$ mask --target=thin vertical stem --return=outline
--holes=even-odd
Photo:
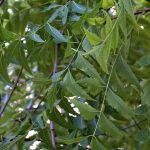
[[[51,139],[52,145],[55,150],[56,147],[56,143],[55,136],[54,125],[53,121],[50,121],[50,127]],[[60,48],[60,44],[57,44],[55,48],[55,60],[54,64],[53,73],[54,75],[57,71],[58,67],[58,51]]]

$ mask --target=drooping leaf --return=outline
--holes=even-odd
[[[67,21],[68,15],[69,10],[68,9],[65,5],[63,10],[62,17],[62,24],[65,25]]]
[[[7,67],[6,63],[7,64],[5,60],[3,55],[1,53],[0,56],[0,76],[1,76],[10,84],[11,84],[8,74]]]
[[[93,137],[92,140],[91,144],[92,150],[107,150],[107,148],[106,148],[101,144],[97,138]]]
[[[106,117],[104,117],[106,116],[102,113],[99,120],[99,126],[100,130],[101,130],[105,133],[109,135],[114,137],[121,138],[123,136],[123,132],[116,127],[115,124]]]
[[[45,128],[39,130],[39,134],[38,132],[40,138],[42,142],[43,144],[44,142],[44,147],[49,150],[52,150],[53,148],[51,141],[51,138],[49,132],[49,128],[45,127]]]
[[[51,121],[53,121],[63,127],[69,129],[73,129],[74,127],[70,121],[66,121],[64,115],[63,117],[61,113],[60,115],[60,112],[55,108],[54,107],[52,112],[47,111],[48,116]]]
[[[49,24],[47,23],[45,26],[45,30],[52,36],[53,36],[56,42],[59,43],[67,42],[68,41],[66,37],[63,37],[65,36],[61,34],[57,29],[53,27]]]
[[[101,41],[101,40],[95,33],[91,32],[88,30],[84,28],[84,33],[85,31],[86,36],[89,41],[91,45],[96,45],[100,43]]]
[[[147,104],[145,105],[150,106],[150,80],[148,80],[144,83],[143,88],[143,93],[141,95],[142,104]]]
[[[106,18],[105,31],[106,35],[110,34],[110,32],[112,29],[112,21],[109,15],[106,11],[104,11],[105,17]]]
[[[145,142],[149,140],[150,140],[150,133],[148,128],[143,128],[145,129],[142,129],[138,132],[136,136],[136,140],[140,142]]]
[[[87,92],[91,95],[94,96],[98,94],[102,89],[103,88],[102,83],[95,78],[89,77],[91,78],[85,77],[81,79],[76,82],[78,83],[83,87],[84,87]]]
[[[138,106],[135,110],[135,114],[138,115],[146,115],[147,114],[149,110],[147,105],[145,104],[143,105]]]
[[[106,99],[108,104],[109,105],[117,111],[124,117],[128,119],[132,117],[133,116],[133,112],[131,110],[127,105],[122,99],[122,98],[117,95],[110,89],[109,89],[107,93]]]
[[[61,80],[61,76],[64,74],[65,70],[62,70],[62,71],[55,73],[52,75],[52,80],[53,82],[57,82]]]
[[[15,56],[16,60],[20,63],[19,64],[23,66],[23,68],[24,68],[31,74],[32,74],[29,66],[28,63],[27,59],[25,55],[25,51],[24,50],[21,42],[19,41],[17,41],[16,44]]]
[[[71,6],[72,12],[80,13],[81,14],[85,13],[85,12],[87,8],[83,5],[78,4],[74,1],[71,1]],[[90,8],[88,8],[88,12],[91,12],[93,10]]]
[[[133,7],[131,1],[132,0],[128,0],[124,1],[120,1],[123,2],[124,6],[125,9],[127,13],[131,18],[134,24],[135,23],[136,25],[136,21],[133,11]]]
[[[68,144],[68,145],[81,142],[82,141],[86,139],[88,137],[84,136],[86,137],[82,137],[72,138],[70,140],[70,138],[56,137],[56,141],[59,143]]]
[[[9,41],[17,39],[19,36],[17,34],[12,32],[1,26],[0,27],[0,33],[3,39],[3,41]]]
[[[35,41],[36,42],[40,42],[40,43],[45,41],[39,36],[39,35],[35,33],[31,33],[30,36],[31,40]]]
[[[123,78],[124,78],[130,82],[131,83],[135,85],[140,89],[141,89],[140,84],[139,86],[139,81],[138,80],[131,69],[127,63],[123,58],[122,56],[119,56],[117,61],[116,68],[118,70],[119,74],[123,76]]]
[[[101,83],[103,83],[103,82],[100,76],[97,71],[92,64],[88,63],[90,62],[88,61],[79,53],[78,52],[78,56],[75,62],[75,63],[77,67],[78,68],[83,71],[90,76],[94,78],[97,78],[95,79]]]
[[[91,101],[95,100],[89,96],[84,90],[84,89],[81,88],[76,82],[72,76],[69,70],[67,73],[68,74],[66,74],[63,82],[65,87],[66,87],[66,89],[74,95],[84,97],[82,98],[87,98],[89,100],[93,100]]]
[[[76,100],[71,100],[72,103],[75,104],[75,105],[79,110],[81,114],[81,117],[82,115],[85,120],[89,120],[93,119],[98,112],[98,111],[91,106],[89,105]]]
[[[48,94],[47,94],[46,98],[48,105],[49,110],[50,108],[50,112],[52,112],[55,101],[56,101],[58,90],[57,84],[53,83],[53,85],[52,83],[48,90]]]

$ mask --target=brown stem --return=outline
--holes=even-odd
[[[143,14],[149,12],[150,12],[150,8],[144,8],[146,9],[136,11],[134,14],[135,15]]]
[[[8,104],[13,95],[13,94],[17,87],[17,83],[18,85],[22,72],[23,68],[22,66],[20,70],[17,78],[14,85],[10,94],[8,97],[8,98],[4,104],[1,108],[0,112],[0,116],[1,118],[4,111],[5,111],[6,107]]]
[[[55,136],[54,125],[53,121],[50,121],[50,126],[51,140],[54,150],[56,147],[56,143]],[[55,59],[53,71],[53,74],[57,72],[58,66],[58,52],[60,48],[60,44],[57,44],[55,48]]]
[[[0,0],[0,7],[4,2],[4,0]]]
[[[144,8],[146,9],[138,10],[135,12],[134,11],[134,15],[138,15],[148,13],[146,12],[150,12],[150,8]],[[113,16],[115,17],[112,17],[112,19],[117,19],[117,16]]]

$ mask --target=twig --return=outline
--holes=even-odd
[[[144,119],[131,125],[121,129],[125,131],[126,131],[126,130],[134,127],[137,126],[138,123],[138,125],[146,121],[148,119]]]
[[[51,140],[54,150],[56,147],[56,142],[55,138],[54,125],[53,121],[50,121],[50,126]],[[55,59],[53,71],[53,74],[57,72],[58,66],[58,52],[60,48],[60,44],[57,44],[55,48]]]
[[[4,0],[0,0],[0,7],[4,2]]]
[[[4,111],[5,111],[6,107],[7,106],[9,102],[12,97],[13,94],[17,87],[17,85],[20,79],[22,73],[23,67],[21,67],[17,78],[11,92],[9,96],[8,97],[8,98],[4,104],[1,108],[0,112],[0,116],[1,118]]]
[[[138,129],[141,130],[141,128],[137,121],[135,121],[137,120],[133,118],[133,120]]]
[[[138,10],[135,12],[134,11],[134,15],[138,15],[148,13],[146,12],[150,12],[150,8],[144,8],[146,9]],[[117,19],[117,16],[113,16],[115,17],[112,17],[112,19]]]
[[[146,9],[136,11],[134,14],[135,15],[143,14],[149,12],[150,12],[150,8],[144,8]]]

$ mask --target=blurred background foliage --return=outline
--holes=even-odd
[[[82,150],[89,149],[96,150],[134,150],[149,150],[150,144],[150,129],[149,125],[150,105],[150,23],[150,2],[145,0],[93,0],[78,0],[74,1],[70,0],[5,0],[0,7],[0,108],[0,149],[21,150],[34,149]],[[54,124],[54,129],[55,135],[51,134],[50,122]],[[57,142],[52,142],[53,137]]]

